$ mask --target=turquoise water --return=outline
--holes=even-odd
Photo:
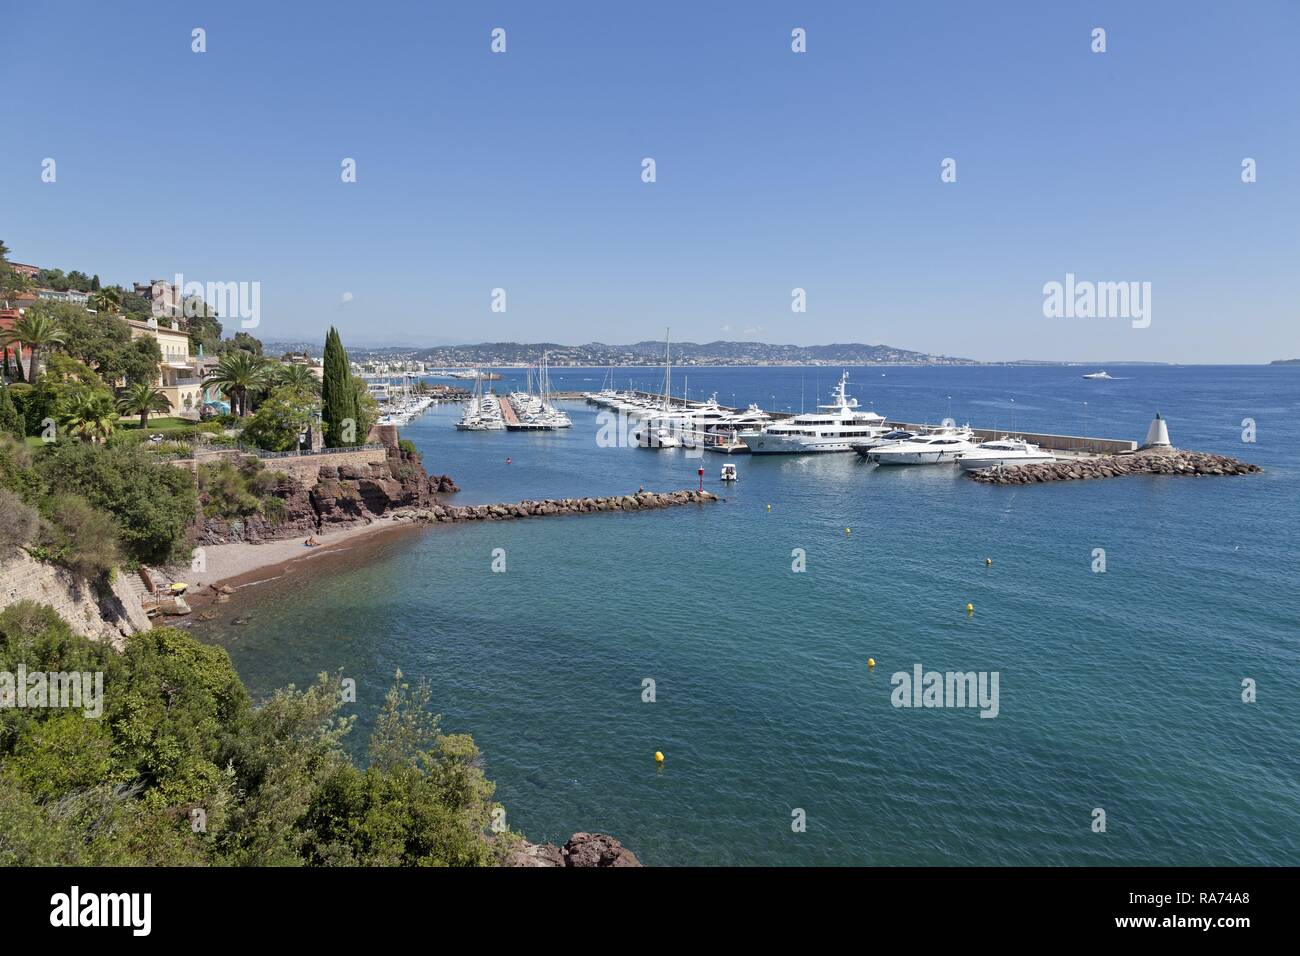
[[[445,729],[474,734],[512,825],[534,839],[562,840],[577,829],[612,832],[650,864],[1300,864],[1300,602],[1296,596],[1300,531],[1300,368],[1130,368],[1111,382],[1082,382],[1078,367],[853,369],[850,391],[892,418],[969,420],[974,424],[1141,439],[1156,407],[1167,416],[1175,445],[1241,456],[1267,469],[1260,477],[1212,479],[1144,478],[1025,487],[985,487],[946,469],[874,469],[851,455],[737,458],[741,481],[726,489],[716,480],[722,456],[705,456],[706,484],[727,501],[657,512],[440,527],[360,547],[361,566],[335,573],[305,572],[243,592],[223,614],[252,616],[249,626],[199,625],[195,633],[226,646],[254,695],[337,668],[358,680],[359,746],[395,668],[430,679]],[[406,429],[433,471],[453,474],[465,503],[692,487],[700,461],[681,452],[597,447],[596,409],[570,402],[574,428],[558,434],[456,433],[457,406],[436,410]],[[837,369],[690,369],[691,395],[798,409],[826,395]],[[999,716],[982,720],[976,710],[894,708],[890,675],[919,663],[927,669],[999,672]],[[599,389],[601,371],[555,373],[554,388]],[[1258,702],[1242,703],[1242,678],[1257,681]],[[1243,444],[1241,421],[1257,421],[1258,442]],[[491,572],[494,548],[506,549],[507,572]],[[1106,810],[1106,833],[1091,832],[1094,807]],[[791,573],[794,548],[806,551],[807,572]],[[807,832],[791,832],[794,809],[807,811]],[[1092,572],[1094,548],[1106,549],[1107,572]],[[642,702],[643,679],[656,681],[656,702]],[[650,386],[658,372],[619,372]]]

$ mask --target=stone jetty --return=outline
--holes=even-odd
[[[1146,474],[1152,475],[1213,476],[1253,474],[1262,471],[1258,466],[1225,456],[1166,448],[1153,448],[1129,454],[1083,458],[1060,459],[1052,462],[972,471],[965,473],[974,480],[991,484],[1024,484],[1074,480],[1087,480]]]
[[[582,514],[602,512],[631,512],[662,509],[669,507],[719,501],[718,497],[708,491],[682,490],[665,493],[640,492],[622,496],[529,500],[512,503],[487,504],[474,506],[457,506],[439,502],[425,508],[407,508],[394,510],[389,513],[393,519],[428,523],[506,520],[567,514]]]

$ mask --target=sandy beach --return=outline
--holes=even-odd
[[[349,550],[358,540],[383,533],[417,529],[423,527],[410,522],[379,518],[368,524],[355,526],[315,535],[321,545],[307,548],[302,537],[259,543],[236,543],[203,547],[203,571],[195,571],[187,568],[176,571],[176,577],[190,585],[187,597],[191,604],[206,603],[205,599],[212,595],[210,585],[219,584],[238,588],[284,576],[295,566]]]

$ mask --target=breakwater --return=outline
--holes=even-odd
[[[1261,472],[1258,466],[1225,456],[1187,451],[1171,450],[1162,452],[1141,452],[1134,454],[1081,458],[1003,468],[990,468],[965,473],[975,481],[992,484],[1021,484],[1076,480],[1090,480],[1144,474],[1156,475],[1207,476],[1242,475]]]
[[[506,520],[557,515],[608,512],[631,512],[718,501],[718,497],[708,491],[681,490],[665,493],[644,492],[620,496],[527,500],[514,503],[501,503],[472,506],[457,506],[440,503],[424,508],[405,508],[391,512],[391,517],[397,520],[408,520],[420,522],[453,522]]]

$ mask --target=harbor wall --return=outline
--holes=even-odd
[[[1046,449],[1108,455],[1136,451],[1138,442],[1083,436],[1072,436],[1027,432],[1018,430],[971,428],[978,441],[992,441],[1011,434]],[[886,423],[892,427],[916,430],[926,426],[920,424],[891,421]]]

